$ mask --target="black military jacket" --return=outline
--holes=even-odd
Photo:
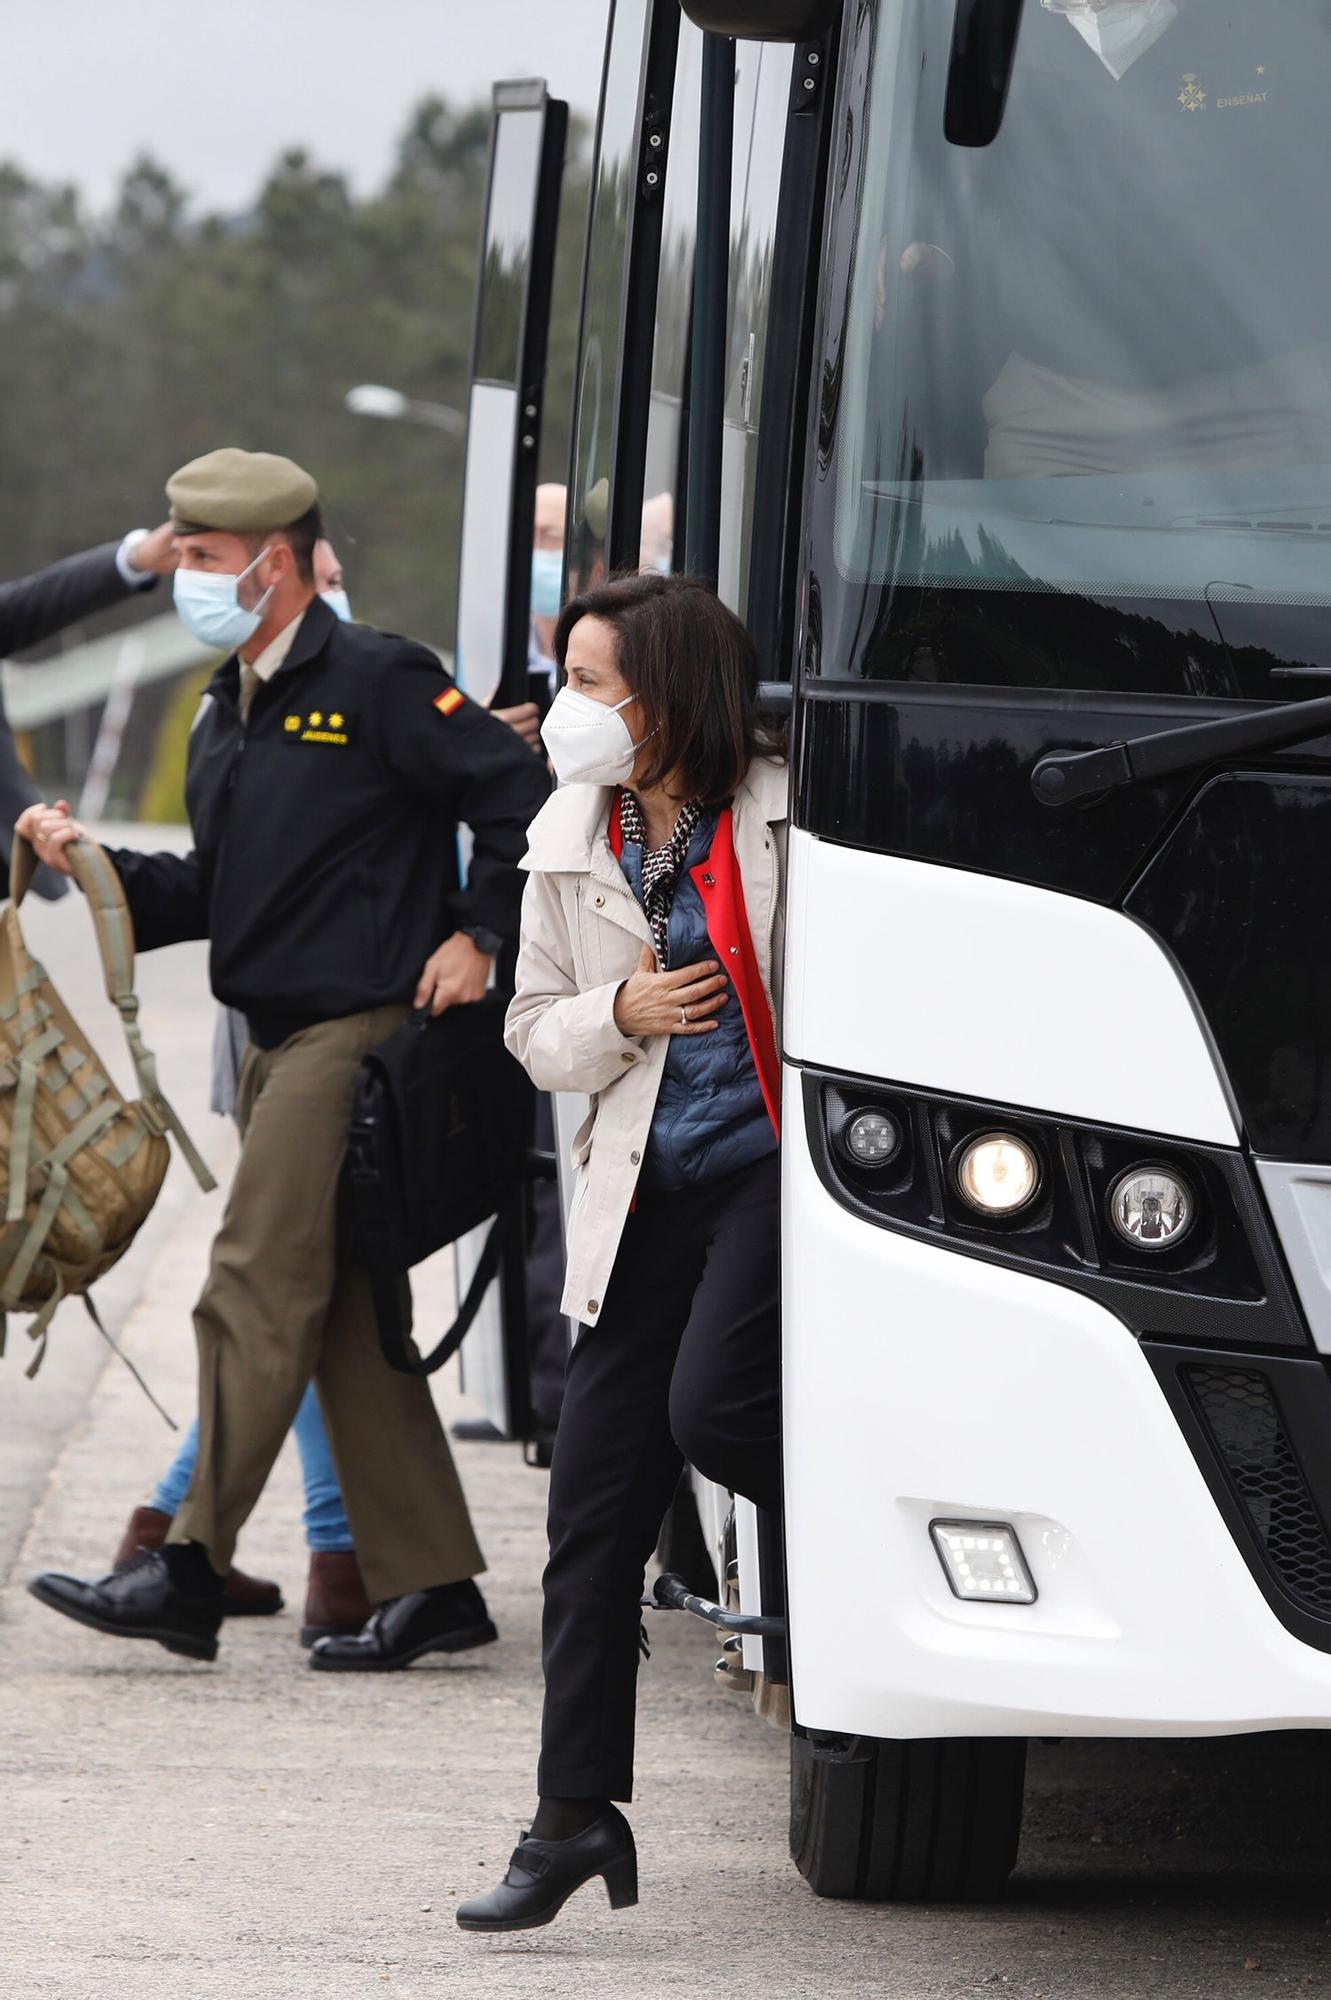
[[[345,624],[315,598],[281,669],[256,690],[246,728],[238,709],[239,665],[234,656],[221,667],[207,691],[189,743],[186,795],[195,848],[187,857],[110,850],[127,895],[140,950],[205,936],[211,939],[211,981],[216,997],[246,1013],[265,1042],[315,1022],[410,998],[428,957],[456,928],[476,925],[511,939],[517,934],[526,828],[549,792],[544,764],[507,726],[462,696],[428,648],[366,626]],[[474,843],[465,890],[460,886],[456,834],[459,821],[471,827]]]

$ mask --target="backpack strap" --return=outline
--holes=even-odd
[[[138,1023],[139,1001],[133,989],[135,950],[133,926],[121,881],[102,847],[86,836],[70,844],[65,851],[73,875],[82,891],[92,916],[102,963],[106,995],[118,1011],[148,1122],[163,1133],[171,1132],[200,1188],[212,1192],[218,1184],[159,1086],[155,1059],[145,1045]],[[27,838],[15,838],[10,869],[11,896],[16,909],[20,905],[36,871],[37,857]]]

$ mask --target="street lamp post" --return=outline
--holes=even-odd
[[[413,423],[443,431],[455,437],[465,437],[467,422],[465,415],[452,407],[428,400],[411,398],[399,390],[381,384],[363,384],[352,388],[345,396],[345,407],[351,414],[386,421]]]

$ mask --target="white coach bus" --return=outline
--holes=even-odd
[[[745,1661],[791,1730],[793,1858],[820,1894],[957,1899],[997,1893],[1015,1856],[1029,1737],[1190,1735],[1328,1725],[1331,1711],[1331,275],[1316,139],[1331,81],[1331,17],[1320,0],[687,0],[616,0],[608,15],[586,218],[565,206],[560,254],[582,261],[570,410],[543,395],[553,206],[586,167],[541,139],[562,115],[539,86],[498,106],[481,316],[498,284],[523,301],[507,374],[477,357],[487,443],[469,462],[462,601],[517,697],[525,669],[531,505],[541,434],[568,426],[566,595],[605,570],[663,560],[714,577],[759,644],[771,702],[791,713],[793,782],[784,1045],[785,1523],[735,1523]],[[495,527],[507,511],[511,564],[494,591]]]

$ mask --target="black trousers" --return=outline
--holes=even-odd
[[[583,1329],[571,1352],[552,1466],[549,1511],[550,1556],[544,1579],[544,1709],[538,1790],[543,1797],[631,1799],[641,1596],[645,1571],[686,1458],[705,1476],[772,1510],[780,1506],[779,1339],[779,1167],[774,1156],[721,1181],[679,1192],[643,1193],[627,1223],[598,1324]]]

